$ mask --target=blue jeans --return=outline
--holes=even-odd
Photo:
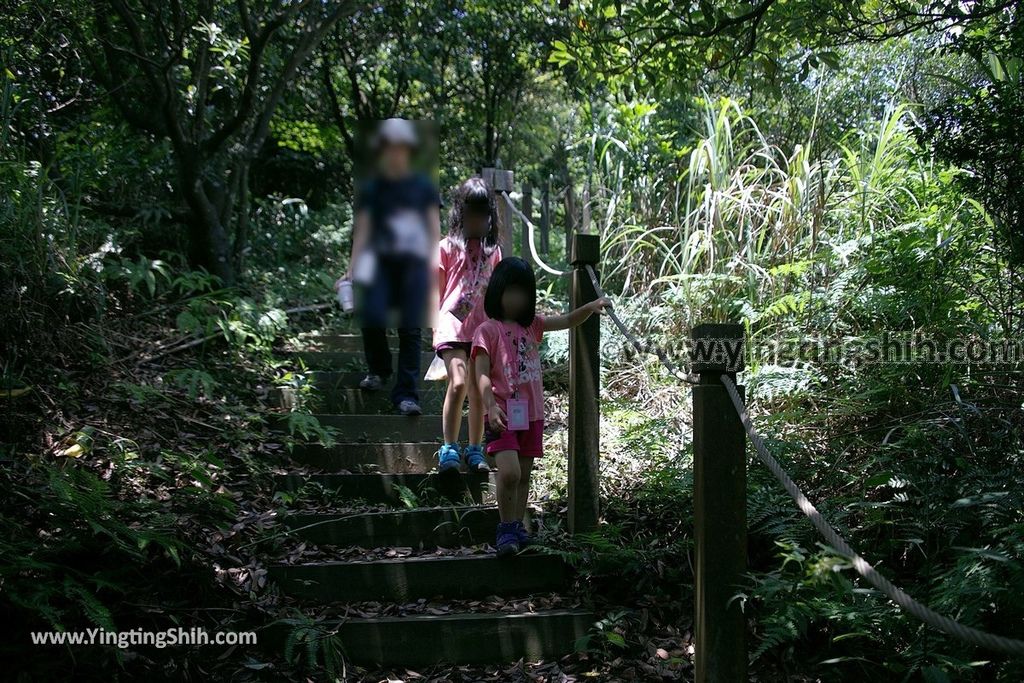
[[[369,372],[388,379],[392,373],[392,357],[385,331],[390,327],[392,314],[397,313],[397,327],[399,338],[398,371],[390,396],[396,406],[403,400],[411,399],[418,402],[418,384],[421,374],[422,328],[429,288],[427,261],[416,257],[379,255],[373,282],[363,289],[360,311],[364,352]]]

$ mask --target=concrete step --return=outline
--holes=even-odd
[[[347,388],[339,391],[323,393],[320,398],[319,409],[325,413],[348,414],[395,414],[396,409],[388,394],[381,392],[368,392],[357,389]],[[443,410],[446,387],[443,383],[432,383],[428,386],[421,385],[419,393],[419,403],[424,413],[430,415],[440,415]]]
[[[416,442],[412,443],[339,444],[328,447],[317,444],[299,444],[294,446],[289,457],[293,462],[329,472],[344,471],[357,471],[361,468],[376,466],[380,472],[401,474],[416,473],[426,473],[435,469],[437,464],[436,455],[440,442]]]
[[[493,595],[508,597],[554,592],[568,587],[572,569],[558,556],[528,552],[519,555],[500,559],[493,555],[438,557],[422,557],[350,562],[328,562],[294,565],[273,565],[268,569],[270,578],[279,584],[284,593],[299,598],[330,602],[385,601],[408,602],[423,598],[475,599]]]
[[[359,382],[366,376],[365,370],[351,370],[347,371],[326,369],[328,370],[311,370],[308,374],[309,381],[319,389],[344,387],[358,389]],[[444,386],[444,382],[429,382],[421,381],[418,386],[420,391],[435,386]],[[394,377],[385,382],[383,388],[377,392],[386,395],[391,391]],[[424,374],[427,367],[423,367]]]
[[[322,426],[336,429],[335,438],[338,442],[349,443],[381,443],[440,442],[442,438],[441,416],[437,415],[405,416],[401,415],[362,415],[314,414]],[[278,430],[287,430],[288,422],[288,415],[276,415],[271,420],[271,426]],[[466,419],[463,418],[459,438],[463,439],[466,434]]]
[[[356,387],[343,385],[335,387],[316,388],[309,397],[309,406],[321,413],[350,414],[396,414],[396,409],[391,400],[389,391],[366,392]],[[445,383],[423,383],[419,391],[421,407],[426,414],[442,414],[446,387]],[[269,394],[269,403],[272,407],[293,410],[298,404],[296,400],[296,390],[291,387],[273,387]]]
[[[366,375],[365,370],[344,371],[338,370],[313,370],[308,373],[308,381],[319,391],[335,390],[343,388],[359,389],[359,383]],[[442,390],[447,384],[443,381],[420,381],[417,388],[420,392],[438,389]],[[383,388],[375,392],[363,392],[370,394],[379,394],[386,397],[390,394],[394,378],[392,377],[385,383]],[[426,373],[426,365],[421,369]]]
[[[481,504],[493,501],[493,483],[491,474],[474,473],[468,474],[450,472],[445,474],[317,474],[303,475],[295,474],[279,475],[274,478],[277,490],[290,491],[300,490],[307,482],[317,484],[334,493],[340,500],[347,501],[361,500],[371,504],[404,505],[401,488],[407,489],[419,501],[442,499],[458,504]]]
[[[471,506],[467,507],[420,508],[386,512],[368,513],[355,515],[343,513],[310,513],[289,514],[282,521],[302,539],[318,545],[334,545],[350,547],[375,548],[394,546],[415,548],[454,547],[468,546],[492,542],[499,519],[496,507]]]
[[[362,353],[364,347],[361,333],[354,328],[352,331],[329,334],[304,335],[299,337],[297,343],[300,350],[319,351],[356,352]],[[432,330],[424,329],[422,334],[424,351],[432,350]],[[398,334],[393,330],[389,330],[387,336],[389,344],[393,350],[398,348]]]
[[[356,371],[363,371],[365,376],[366,363],[363,351],[297,351],[290,354],[291,358],[297,361],[301,361],[307,368],[318,369],[332,369]],[[434,351],[423,351],[420,357],[420,376],[425,373],[434,356]],[[391,348],[394,363],[397,363],[397,345]]]
[[[468,665],[515,662],[521,659],[528,661],[554,660],[575,651],[581,638],[587,635],[598,616],[586,610],[567,609],[515,614],[503,613],[462,613],[442,615],[418,615],[364,619],[352,618],[325,621],[321,626],[327,631],[337,630],[338,639],[343,643],[347,658],[357,665],[391,667],[422,667],[445,663]],[[283,641],[287,634],[288,624],[269,628],[268,639]]]

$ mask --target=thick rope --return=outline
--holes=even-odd
[[[512,201],[506,191],[499,192],[511,210],[524,222],[527,227],[527,241],[530,249],[531,255],[535,262],[545,271],[556,276],[570,275],[571,271],[561,271],[548,266],[540,257],[534,243],[534,235],[536,228],[534,224],[527,218],[523,212],[518,209]]]
[[[770,453],[755,429],[732,380],[728,375],[722,374],[721,380],[760,459],[779,481],[828,544],[851,562],[858,573],[873,586],[904,610],[930,626],[969,643],[989,649],[1019,656],[1024,655],[1024,641],[995,635],[962,624],[938,613],[918,602],[879,573],[846,542],[822,516]]]
[[[723,373],[721,379],[759,458],[782,485],[828,544],[849,560],[861,576],[905,611],[930,626],[969,643],[992,650],[1024,657],[1024,641],[992,634],[967,626],[940,614],[918,602],[879,573],[850,546],[830,525],[770,453],[753,425],[731,378]],[[639,341],[622,322],[610,307],[606,312],[621,333],[642,356],[653,351],[672,374],[685,383],[698,384],[685,376],[659,347]],[[544,270],[556,276],[568,275],[572,271],[560,271],[550,267],[540,259],[534,244],[535,226],[514,204],[506,192],[500,192],[508,206],[527,225],[527,238],[533,260]],[[584,265],[598,298],[606,297],[590,264]]]
[[[721,379],[759,458],[778,480],[828,544],[849,560],[861,576],[905,611],[930,626],[969,643],[992,650],[1024,657],[1024,641],[995,635],[962,624],[938,613],[915,600],[879,573],[850,546],[830,525],[770,453],[755,429],[731,378],[723,373]],[[663,350],[656,346],[642,342],[633,335],[610,307],[606,312],[621,333],[642,356],[653,351],[668,370],[681,381],[691,384],[698,384],[683,375]],[[500,192],[510,208],[528,227],[528,243],[535,262],[544,270],[557,276],[567,275],[572,271],[558,271],[548,266],[540,258],[534,245],[535,226],[512,202],[507,193]],[[606,297],[590,264],[584,265],[598,298]]]
[[[642,355],[652,352],[658,356],[662,363],[676,378],[685,383],[696,384],[696,382],[686,377],[684,372],[679,370],[664,351],[655,345],[639,341],[625,326],[613,310],[609,309],[606,312],[620,331],[638,352]],[[569,275],[573,271],[558,271],[545,264],[540,258],[534,244],[535,225],[514,204],[505,191],[499,193],[505,200],[509,207],[527,226],[527,239],[533,259],[542,269],[554,275],[559,276]],[[587,264],[585,266],[593,286],[599,298],[604,298],[605,294],[599,284],[594,270],[591,265]]]

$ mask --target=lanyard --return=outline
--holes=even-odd
[[[508,379],[510,386],[511,398],[518,398],[518,383],[520,359],[520,354],[518,342],[518,335],[516,335],[515,352],[513,355],[511,338],[515,330],[508,328],[504,321],[500,321],[502,332],[502,337],[506,346],[507,356],[511,359],[514,355],[515,361],[509,374]],[[516,327],[523,327],[515,322]]]
[[[487,258],[484,252],[482,241],[478,247],[478,254],[479,258],[472,282],[469,286],[475,289],[478,285],[479,279],[483,269],[485,261]],[[468,258],[469,256],[468,244],[465,253]]]

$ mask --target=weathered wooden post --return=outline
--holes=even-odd
[[[738,591],[747,567],[746,510],[746,461],[744,428],[721,380],[721,375],[726,374],[734,380],[744,361],[744,327],[734,324],[702,324],[692,330],[691,369],[701,379],[693,389],[694,500],[696,557],[695,604],[695,683],[745,683],[747,679],[747,654],[745,646],[745,618],[739,601],[731,599]],[[737,387],[742,398],[744,387]]]
[[[581,217],[580,226],[577,228],[579,232],[586,233],[590,233],[591,229],[591,209],[590,186],[590,180],[588,176],[588,182],[583,186],[581,204]]]
[[[550,252],[550,242],[549,238],[551,221],[550,206],[550,175],[545,183],[542,193],[541,205],[540,230],[541,251],[546,257]]]
[[[572,179],[568,177],[564,200],[565,224],[565,248],[567,256],[572,254],[572,242],[573,236],[576,232],[576,202],[575,191]]]
[[[511,192],[513,188],[513,172],[509,170],[491,168],[487,167],[481,170],[481,176],[491,187],[494,193],[498,218],[502,236],[501,245],[503,257],[514,255],[512,233],[512,226],[509,220],[509,208],[504,198],[497,196],[503,192]]]
[[[523,183],[522,196],[522,204],[521,211],[529,221],[533,222],[532,207],[532,201],[533,197],[531,184],[528,181]],[[529,243],[529,227],[522,223],[521,228],[522,243],[521,241],[520,256],[528,263],[534,266]]]
[[[593,531],[598,525],[600,511],[599,490],[599,431],[600,425],[599,392],[600,360],[599,355],[600,333],[600,316],[593,316],[583,324],[570,331],[569,350],[569,419],[568,438],[569,452],[568,475],[568,528],[571,534]],[[573,239],[571,262],[573,266],[571,288],[570,305],[573,309],[598,297],[585,266],[590,265],[596,270],[599,262],[600,236],[576,234]]]

